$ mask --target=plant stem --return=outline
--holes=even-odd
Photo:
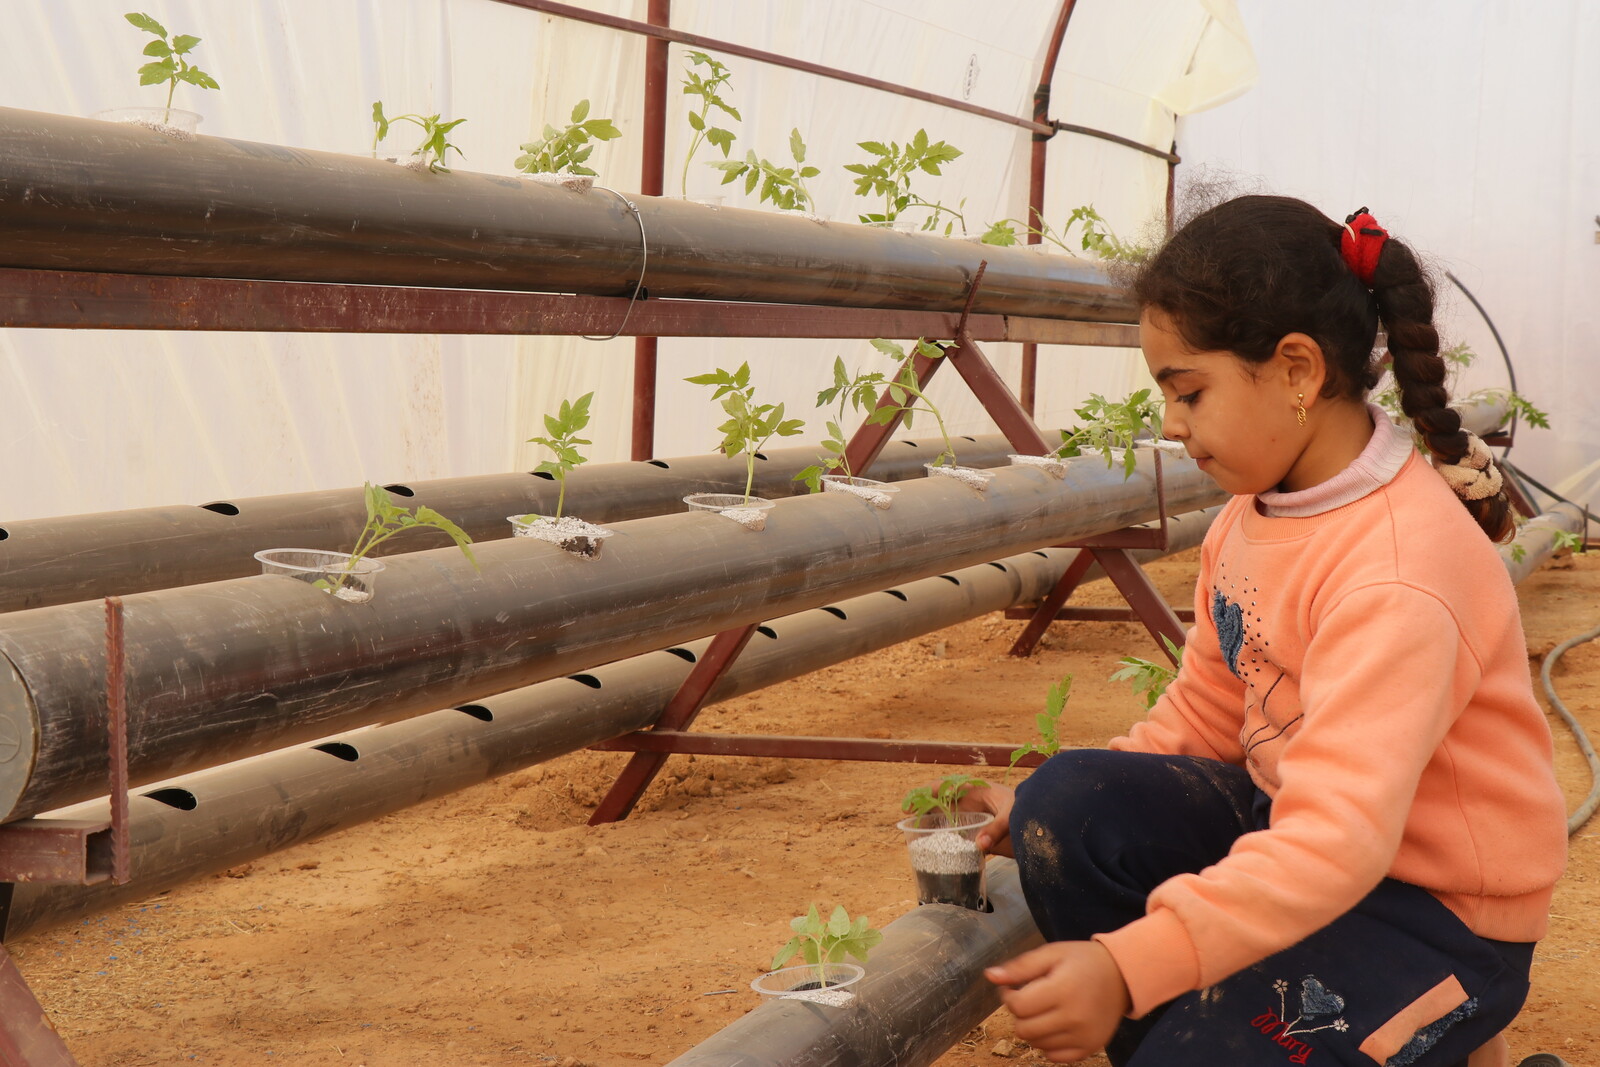
[[[704,138],[704,131],[696,131],[690,143],[685,160],[680,187],[683,196],[687,199],[687,177],[691,163],[700,143]],[[704,111],[700,117],[704,120]]]
[[[565,474],[563,472],[558,474],[559,493],[558,494],[558,504],[555,515],[556,520],[561,518],[564,505],[565,481]]]
[[[744,503],[748,505],[750,501],[750,496],[753,483],[753,478],[755,459],[755,450],[753,449],[746,453],[747,471],[747,480],[744,492]]]
[[[169,90],[164,113],[163,124],[170,125],[170,112],[177,82],[176,76],[169,80]]]

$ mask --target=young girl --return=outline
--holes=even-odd
[[[1439,1067],[1507,1061],[1501,1031],[1522,1006],[1533,952],[1565,854],[1564,802],[1553,777],[1551,734],[1533,696],[1515,592],[1494,545],[1513,529],[1499,473],[1481,440],[1463,430],[1448,403],[1429,282],[1413,254],[1362,210],[1341,226],[1299,200],[1254,196],[1226,202],[1191,221],[1142,267],[1134,283],[1144,356],[1166,399],[1165,430],[1233,497],[1206,536],[1183,668],[1145,720],[1102,750],[1060,752],[1017,788],[974,791],[965,804],[997,814],[981,845],[1016,857],[1028,905],[1048,944],[987,972],[1016,1018],[1016,1033],[1057,1062],[1076,1062],[1106,1047],[1112,1064],[1160,1067],[1322,1064]],[[1381,372],[1372,352],[1381,321],[1409,429],[1364,399]]]

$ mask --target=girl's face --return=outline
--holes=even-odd
[[[1146,309],[1140,320],[1140,342],[1148,366],[1165,398],[1164,437],[1183,443],[1190,457],[1223,489],[1233,495],[1255,494],[1283,486],[1302,457],[1308,435],[1296,418],[1297,391],[1311,398],[1315,392],[1293,381],[1293,362],[1277,355],[1263,364],[1250,365],[1229,352],[1193,352],[1171,327],[1170,318],[1158,309]]]

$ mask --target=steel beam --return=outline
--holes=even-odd
[[[982,971],[1043,943],[1022,894],[1015,861],[993,857],[985,874],[992,914],[946,905],[921,905],[885,926],[883,942],[872,952],[864,977],[852,988],[857,997],[850,1005],[833,1009],[781,998],[767,1002],[671,1061],[666,1067],[925,1067],[1001,1005],[997,988],[983,978]]]
[[[303,547],[349,551],[366,519],[363,490],[352,488],[29,520],[0,525],[0,613],[246,576],[260,571],[252,553],[274,547]],[[743,460],[713,454],[630,463],[586,464],[568,475],[566,511],[599,524],[683,510],[682,497],[695,492],[742,492],[746,475]],[[510,473],[390,484],[396,503],[428,506],[456,522],[478,542],[510,537],[507,515],[554,512],[559,486],[541,475]],[[760,453],[753,492],[772,499],[806,492],[793,476],[816,460],[816,448],[786,448]],[[923,466],[943,448],[940,438],[890,441],[873,469],[873,477],[887,481],[924,476]],[[999,467],[1012,449],[1001,435],[987,435],[962,441],[962,462],[975,467]],[[447,543],[443,534],[428,529],[399,537],[380,546],[379,555],[412,551]]]
[[[347,604],[290,577],[262,576],[126,596],[129,781],[137,785],[387,718],[401,718],[901,582],[1146,520],[1155,512],[1151,464],[1126,479],[1092,459],[1071,465],[1062,481],[1028,468],[1004,467],[981,494],[949,479],[909,480],[887,512],[832,494],[778,501],[760,534],[712,514],[676,514],[618,523],[602,558],[582,561],[540,541],[506,540],[477,546],[478,572],[453,547],[390,558],[373,601]],[[105,777],[104,653],[100,604],[89,602],[0,615],[0,727],[16,740],[11,759],[0,764],[0,822],[92,797]],[[1168,508],[1189,511],[1216,502],[1221,492],[1191,464],[1167,477]]]
[[[0,108],[0,267],[628,296],[638,280],[642,257],[640,226],[622,195],[598,189],[582,194],[539,182],[456,170],[446,174],[417,172],[374,159],[204,136],[180,143],[133,125]],[[649,297],[940,311],[960,311],[980,260],[990,265],[975,312],[1122,323],[1136,321],[1133,306],[1097,263],[850,224],[821,223],[770,211],[724,209],[714,212],[699,204],[640,196],[634,199],[649,245]]]

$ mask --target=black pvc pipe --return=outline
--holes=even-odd
[[[267,575],[125,597],[129,781],[138,785],[388,718],[402,718],[900,582],[1149,520],[1155,511],[1150,459],[1129,481],[1092,458],[1071,465],[1064,481],[1024,467],[999,469],[985,493],[944,478],[906,481],[889,511],[831,494],[776,502],[764,531],[755,534],[716,514],[677,514],[619,523],[600,560],[579,560],[550,545],[510,539],[478,546],[479,574],[453,548],[392,557],[371,602],[352,605],[290,578]],[[0,725],[16,742],[12,759],[0,763],[0,811],[5,821],[92,797],[105,783],[105,659],[102,605],[93,602],[10,613],[0,620]],[[1187,463],[1168,463],[1168,509],[1180,512],[1210,505],[1221,496],[1212,482]]]
[[[1056,319],[1132,322],[1137,314],[1100,265],[1067,257],[901,234],[887,229],[819,223],[774,212],[706,207],[634,194],[639,222],[618,196],[599,189],[583,194],[520,178],[470,173],[420,173],[370,158],[204,136],[178,141],[134,125],[0,108],[0,266],[245,279],[271,279],[627,296],[639,281],[642,256],[640,220],[650,249],[644,285],[650,296],[960,312],[980,260],[989,264],[972,310]]]
[[[283,546],[350,552],[366,518],[363,490],[356,488],[246,498],[9,522],[0,526],[0,613],[241,577],[261,572],[253,552]],[[743,493],[746,475],[743,459],[711,454],[644,461],[582,465],[568,476],[565,513],[601,524],[684,510],[681,497],[695,492]],[[391,496],[398,505],[430,507],[460,525],[476,542],[510,537],[509,514],[554,513],[560,487],[552,480],[528,472],[390,483]],[[808,491],[793,476],[816,461],[816,448],[784,448],[763,452],[757,463],[753,494],[777,499]],[[924,476],[923,466],[943,449],[941,438],[893,440],[871,467],[870,475],[885,482]],[[962,464],[982,468],[1001,466],[1013,449],[999,433],[960,441]],[[443,533],[423,528],[380,544],[378,556],[415,551],[450,543]]]
[[[993,913],[983,913],[948,905],[921,905],[884,927],[884,941],[870,954],[865,976],[852,987],[856,1000],[842,1007],[827,1007],[779,998],[764,1004],[671,1061],[666,1067],[925,1067],[1000,1006],[998,990],[981,976],[984,968],[1004,961],[1043,943],[1022,896],[1015,861],[993,857],[987,866],[987,887]]]

